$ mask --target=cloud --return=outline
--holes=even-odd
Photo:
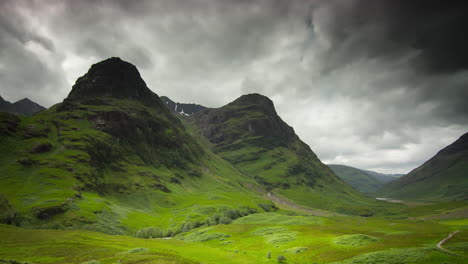
[[[182,102],[196,102],[212,107],[224,105],[244,93],[259,92],[272,98],[280,114],[312,148],[322,160],[386,172],[408,172],[468,130],[468,107],[464,100],[468,97],[468,42],[464,33],[467,18],[466,9],[461,8],[462,1],[443,1],[327,0],[267,0],[245,1],[234,0],[218,1],[214,0],[102,1],[21,1],[5,0],[0,5],[0,95],[12,101],[28,97],[46,106],[59,102],[67,95],[76,79],[85,73],[91,64],[111,56],[118,56],[136,65],[150,88],[157,93]]]

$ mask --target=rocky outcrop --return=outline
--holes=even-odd
[[[107,97],[121,99],[132,99],[140,101],[147,105],[152,106],[162,107],[162,104],[158,96],[148,88],[135,66],[116,57],[113,57],[92,65],[88,72],[77,80],[70,93],[64,102],[75,101],[91,101],[97,98]]]

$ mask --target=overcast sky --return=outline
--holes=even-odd
[[[219,107],[246,93],[260,92],[273,100],[280,115],[313,150],[323,162],[341,164],[388,173],[405,173],[418,166],[468,130],[468,44],[466,32],[468,13],[462,1],[382,0],[272,0],[258,1],[225,0],[81,1],[46,0],[42,1],[0,0],[0,95],[11,102],[27,97],[47,107],[64,100],[78,77],[84,74],[92,64],[109,57],[117,56],[136,65],[150,88],[159,95],[165,95],[178,102],[194,102],[210,107]]]

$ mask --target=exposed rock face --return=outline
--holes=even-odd
[[[277,114],[272,101],[267,97],[257,94],[244,95],[227,105],[223,107],[215,109],[207,109],[195,114],[196,122],[202,132],[212,143],[219,144],[219,143],[228,144],[233,142],[241,138],[256,136],[271,138],[276,138],[282,141],[286,141],[296,138],[295,133],[292,127],[288,126]]]
[[[93,65],[85,75],[79,78],[73,87],[66,101],[83,100],[87,100],[102,97],[109,97],[123,99],[133,99],[138,100],[148,105],[162,105],[158,96],[148,88],[135,66],[116,57],[113,57]]]
[[[5,100],[1,97],[0,98],[0,111],[12,113],[29,116],[34,114],[42,110],[47,109],[42,106],[32,101],[27,98],[25,98],[14,103],[13,104]]]
[[[165,96],[161,96],[161,100],[162,100],[164,105],[173,113],[177,113],[183,116],[188,116],[203,110],[207,108],[203,106],[198,104],[188,103],[181,103],[172,101],[171,99]]]

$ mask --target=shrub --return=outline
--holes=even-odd
[[[271,202],[269,203],[260,203],[257,205],[265,211],[265,212],[269,212],[276,211],[278,208]]]
[[[163,237],[163,233],[160,228],[154,227],[147,227],[149,228],[144,228],[137,231],[136,233],[136,237],[139,238],[158,238]]]
[[[284,263],[286,261],[286,257],[282,256],[284,255],[279,255],[277,258],[278,263]]]
[[[269,259],[271,258],[271,253],[269,250],[266,255],[266,258]]]
[[[219,224],[229,224],[233,221],[232,220],[230,217],[226,216],[222,216],[219,220]]]

